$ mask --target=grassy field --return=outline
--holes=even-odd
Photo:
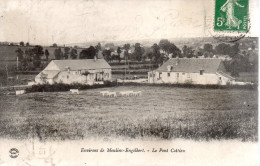
[[[37,137],[41,140],[47,139],[56,140],[72,140],[94,138],[123,138],[138,139],[147,138],[170,139],[180,138],[196,140],[200,140],[237,139],[243,141],[257,141],[257,130],[258,116],[257,92],[252,90],[202,89],[163,87],[133,86],[119,86],[119,87],[95,89],[81,91],[79,95],[73,94],[69,92],[59,92],[31,93],[19,96],[0,96],[0,137],[5,138],[24,139],[32,137]],[[124,97],[110,98],[101,96],[99,92],[104,90],[115,91],[117,92],[127,90],[142,91],[142,96],[134,97]]]

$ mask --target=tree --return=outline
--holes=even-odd
[[[95,47],[95,49],[98,51],[96,52],[101,51],[101,44],[99,42]]]
[[[170,55],[168,54],[172,54],[173,57],[181,56],[181,51],[175,44],[170,42],[166,39],[162,39],[161,41],[160,39],[159,46],[162,50],[163,50],[167,57],[168,56]]]
[[[68,59],[69,55],[70,48],[69,47],[65,47],[64,50],[64,56],[63,54],[64,58],[64,59]]]
[[[45,54],[47,62],[48,61],[49,53],[48,49],[45,49]]]
[[[210,53],[213,53],[213,48],[212,44],[207,43],[206,45],[205,43],[203,49],[204,47],[204,51],[206,51]]]
[[[160,39],[159,46],[166,54],[169,54],[169,50],[171,43],[166,39],[162,39],[161,41]]]
[[[183,52],[183,56],[189,58],[195,57],[195,53],[194,55],[195,49],[194,51],[192,47],[187,47],[185,44],[183,48],[182,47]]]
[[[230,51],[230,45],[229,44],[221,43],[219,44],[215,47],[214,52],[217,54],[225,55],[229,55]]]
[[[41,58],[44,54],[43,47],[38,45],[37,45],[32,49],[33,55],[33,63],[35,68],[40,67],[41,63]]]
[[[126,60],[127,62],[129,58],[129,56],[130,44],[128,43],[126,44],[124,44],[123,49],[125,50],[124,53],[124,57]]]
[[[231,46],[229,54],[231,58],[239,58],[239,55],[238,54],[240,50],[239,48],[239,44],[237,42],[235,45]]]
[[[71,59],[77,59],[77,55],[78,57],[77,53],[77,49],[73,48],[70,53]]]
[[[23,68],[25,70],[33,70],[34,69],[33,60],[33,52],[31,48],[29,48],[25,50],[25,55],[24,59]]]
[[[120,55],[122,51],[121,52],[121,47],[118,47],[117,50],[118,57],[117,57],[119,62],[119,64],[121,60]]]
[[[110,49],[107,49],[103,50],[102,54],[104,58],[107,62],[110,62],[112,58],[111,55],[111,50]]]
[[[236,77],[240,76],[239,75],[239,64],[238,59],[234,59],[230,62],[229,69],[230,67],[231,76]]]
[[[92,46],[90,46],[90,47],[81,51],[79,57],[81,59],[94,59],[94,58],[96,55],[96,49]]]
[[[30,46],[29,41],[28,43],[27,41],[26,46]]]
[[[24,42],[22,40],[19,44],[20,46],[24,46]]]
[[[162,54],[160,53],[160,49],[159,45],[155,43],[151,48],[152,48],[152,57],[151,57],[148,59],[154,58],[154,63],[158,65],[158,64],[162,64],[164,59],[163,58]]]
[[[20,62],[21,61],[24,59],[23,55],[24,53],[21,48],[19,48],[15,51],[17,56]]]
[[[51,46],[54,47],[58,47],[56,43],[55,43]]]
[[[54,51],[54,55],[56,60],[60,60],[61,59],[59,51],[60,50],[56,48]]]
[[[140,61],[142,60],[142,56],[144,53],[144,49],[142,48],[140,43],[136,43],[134,46],[134,54],[133,52],[134,58],[135,60]]]

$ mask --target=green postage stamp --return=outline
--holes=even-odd
[[[248,30],[249,14],[248,10],[249,6],[249,0],[215,0],[215,15],[214,30],[217,31],[230,31],[243,32],[247,32]]]

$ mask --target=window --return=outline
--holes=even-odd
[[[67,75],[67,79],[69,79],[69,75]]]
[[[182,73],[182,75],[185,75],[185,73]]]
[[[167,73],[167,76],[170,77],[170,73]]]
[[[162,73],[159,73],[159,78],[161,78]]]
[[[200,70],[200,75],[203,75],[204,71],[205,70]]]
[[[179,73],[176,73],[176,78],[179,78]]]

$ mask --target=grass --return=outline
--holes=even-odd
[[[0,137],[5,138],[25,139],[33,137],[37,137],[41,140],[49,139],[54,140],[73,140],[105,137],[139,139],[146,138],[171,139],[180,138],[196,140],[211,140],[238,139],[242,141],[257,141],[258,106],[257,101],[257,91],[250,90],[226,89],[196,89],[168,87],[132,86],[121,86],[115,87],[96,89],[81,90],[79,95],[73,94],[69,92],[37,93],[31,93],[20,96],[0,96]],[[114,98],[102,97],[99,92],[105,90],[114,91],[118,92],[126,90],[142,91],[142,96],[134,97],[120,97]]]

